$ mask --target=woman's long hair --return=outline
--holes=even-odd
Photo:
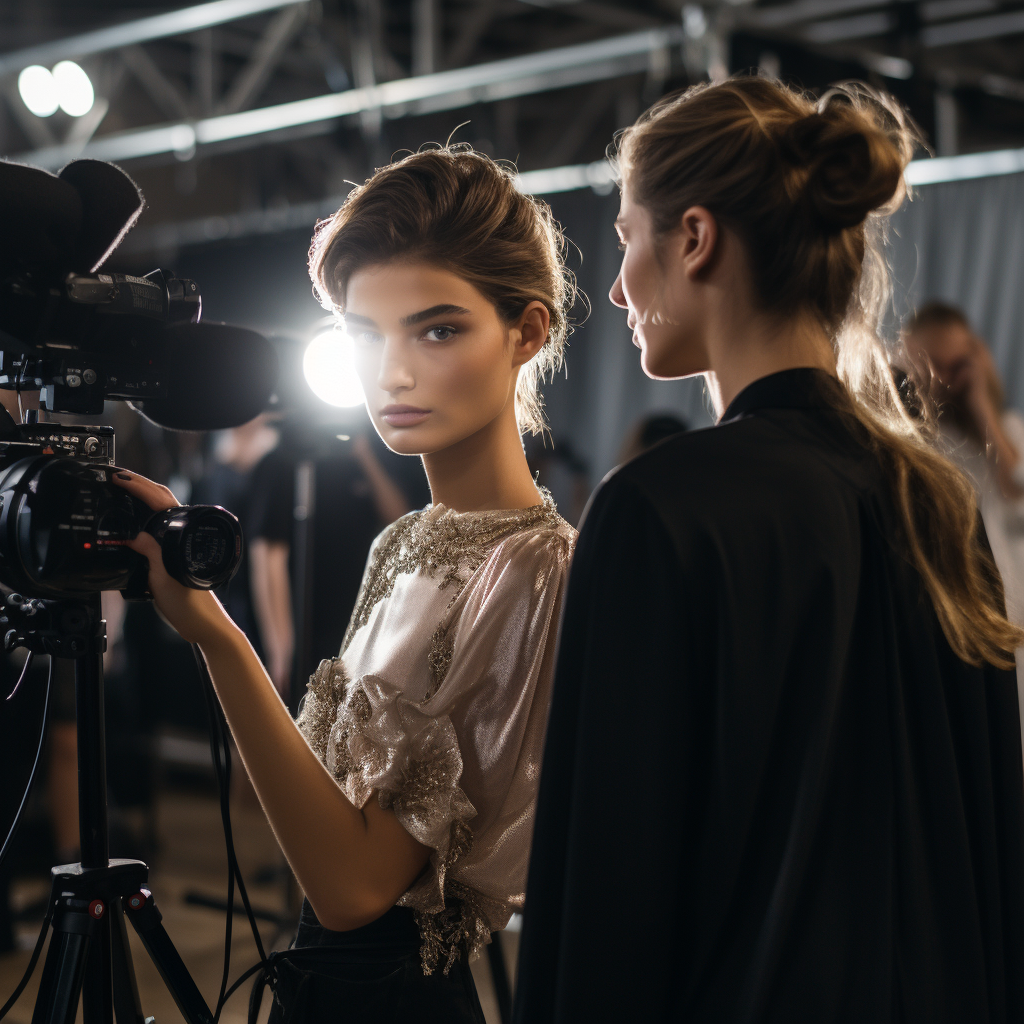
[[[1024,632],[1006,619],[1001,584],[989,553],[980,541],[975,493],[967,478],[935,450],[921,420],[910,415],[898,395],[878,327],[891,291],[883,251],[886,220],[907,195],[903,174],[918,136],[893,99],[855,83],[835,87],[818,100],[765,77],[742,77],[696,87],[658,103],[620,136],[617,153],[624,189],[651,214],[657,234],[670,232],[690,206],[704,206],[746,243],[758,298],[764,308],[785,315],[810,311],[830,334],[843,384],[837,404],[884,467],[901,520],[903,549],[922,577],[950,646],[963,661],[1013,667],[1012,651],[1024,641]]]

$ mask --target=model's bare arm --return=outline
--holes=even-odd
[[[149,585],[158,608],[184,639],[200,644],[219,699],[253,785],[287,859],[322,924],[334,930],[348,930],[371,922],[393,906],[426,865],[431,850],[415,841],[392,814],[371,797],[362,811],[353,806],[304,740],[253,649],[210,592],[186,589],[168,576],[163,566],[159,546],[144,532],[131,545],[150,561]],[[120,481],[125,488],[155,509],[178,504],[169,490],[134,474]]]

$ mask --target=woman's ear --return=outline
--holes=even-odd
[[[681,269],[690,279],[695,279],[710,267],[718,248],[719,228],[716,218],[712,213],[702,206],[694,206],[687,209],[681,216],[679,226],[674,234],[672,244]]]
[[[513,346],[513,366],[522,366],[540,351],[547,339],[550,327],[550,311],[541,301],[534,301],[528,304],[511,329],[510,336]]]

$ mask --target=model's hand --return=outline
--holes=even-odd
[[[215,638],[231,628],[230,620],[212,592],[188,588],[179,583],[168,574],[163,563],[161,548],[155,539],[147,532],[140,532],[135,540],[128,542],[128,546],[146,558],[149,563],[148,586],[158,610],[170,624],[185,640],[202,644]],[[180,504],[169,489],[137,474],[119,471],[113,475],[115,482],[155,511],[176,507]]]

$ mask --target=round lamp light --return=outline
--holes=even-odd
[[[94,105],[95,95],[93,86],[86,72],[76,63],[69,60],[59,62],[53,69],[52,77],[55,84],[59,106],[70,116],[79,117],[89,112]]]
[[[318,333],[307,346],[303,359],[303,372],[310,389],[323,401],[335,407],[354,407],[364,403],[364,395],[356,369],[352,343],[350,338],[338,329]]]
[[[18,76],[18,87],[21,98],[27,108],[38,117],[47,117],[55,113],[59,105],[58,90],[52,74],[48,69],[40,65],[33,65],[23,69]]]

